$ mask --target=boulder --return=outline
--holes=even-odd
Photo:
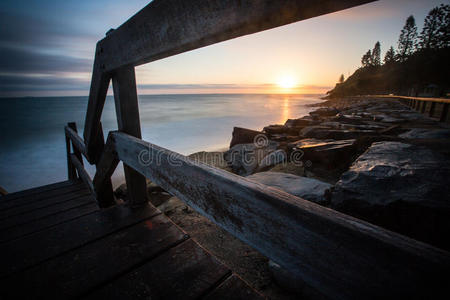
[[[284,126],[291,128],[300,128],[312,125],[315,122],[311,119],[300,118],[298,119],[289,119],[285,122]]]
[[[276,124],[278,125],[271,125],[264,127],[263,131],[268,134],[272,136],[275,135],[284,134],[288,135],[289,134],[294,135],[298,135],[302,127],[289,127],[284,125],[280,125]]]
[[[389,229],[448,250],[450,249],[450,202],[448,198],[450,194],[450,157],[423,146],[391,141],[392,142],[376,142],[352,164],[349,170],[342,175],[335,188],[331,198],[331,206],[335,209]]]
[[[290,153],[297,151],[301,151],[303,154],[302,160],[305,161],[309,160],[316,165],[320,165],[326,169],[331,170],[331,169],[342,168],[348,166],[356,152],[356,139],[342,140],[334,140],[330,139],[322,140],[311,138],[309,139],[303,139],[289,144]]]
[[[256,143],[246,144],[239,144],[234,146],[229,150],[223,153],[224,159],[231,168],[233,172],[239,175],[246,176],[254,173],[257,169],[262,159],[270,153],[275,151],[279,145],[277,142],[267,141],[267,145],[261,145],[261,146]]]
[[[404,133],[399,135],[400,138],[409,139],[450,139],[450,130],[448,129],[438,129],[418,128],[414,128]]]
[[[359,138],[365,136],[373,136],[379,133],[375,130],[362,130],[358,129],[354,130],[338,129],[332,129],[328,126],[318,125],[320,126],[315,126],[305,127],[301,132],[302,136],[306,138],[327,139],[341,140],[350,139],[354,139]]]
[[[307,200],[321,204],[326,203],[325,195],[333,185],[314,179],[291,174],[275,172],[260,172],[246,177],[249,179],[269,186],[274,187],[296,196]]]
[[[335,108],[331,107],[323,107],[309,113],[310,115],[314,117],[315,116],[319,117],[334,116],[340,112]]]
[[[243,144],[252,143],[254,140],[256,136],[263,134],[262,132],[244,128],[238,127],[233,127],[232,139],[230,143],[230,148],[238,144]]]
[[[283,150],[279,149],[266,155],[260,162],[256,171],[259,172],[267,170],[272,167],[276,165],[286,161],[287,157],[286,152]]]

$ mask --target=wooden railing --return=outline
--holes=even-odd
[[[184,156],[141,140],[141,135],[134,66],[236,37],[369,2],[365,0],[276,1],[264,0],[252,1],[224,0],[155,0],[119,28],[111,32],[97,44],[84,131],[84,140],[78,136],[75,125],[70,124],[65,128],[67,145],[69,178],[78,176],[88,184],[103,208],[114,204],[110,177],[121,160],[124,165],[128,205],[136,207],[147,203],[146,178],[159,185],[238,238],[249,244],[324,295],[334,299],[361,299],[383,297],[412,297],[429,296],[446,288],[448,281],[444,275],[450,268],[450,254],[444,251],[326,208],[294,196],[213,167],[190,160]],[[110,132],[105,145],[100,120],[110,80],[112,81],[119,132]],[[84,171],[81,155],[97,167],[93,181]]]
[[[78,136],[76,125],[74,122],[66,124],[65,129],[66,149],[67,157],[67,167],[69,180],[81,179],[88,187],[97,200],[100,207],[108,207],[115,204],[113,193],[113,190],[110,177],[104,180],[101,188],[95,187],[91,178],[87,171],[84,169],[83,156],[89,161],[90,161],[85,144],[81,137]],[[104,142],[101,126],[101,123],[99,127],[100,129],[97,141]]]
[[[447,121],[450,102],[450,99],[444,98],[438,98],[416,97],[405,96],[387,95],[374,95],[374,97],[385,98],[392,98],[399,99],[406,104],[412,108],[421,112],[422,113],[426,113],[428,106],[428,102],[430,104],[428,114],[431,117],[436,117],[436,106],[440,104],[440,112],[438,116],[440,122],[444,122]]]

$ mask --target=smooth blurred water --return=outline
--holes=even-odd
[[[145,95],[139,96],[140,113],[143,139],[158,145],[186,155],[197,151],[222,149],[229,145],[233,127],[238,126],[259,130],[269,124],[283,123],[289,118],[298,118],[308,113],[313,109],[305,105],[320,102],[318,95],[213,94],[207,95]],[[81,136],[87,105],[87,97],[53,97],[51,98],[28,98],[0,99],[0,185],[10,192],[61,181],[67,180],[67,168],[63,126],[68,122],[75,121]],[[101,119],[106,138],[108,131],[117,129],[117,125],[113,98],[108,96]],[[112,177],[115,186],[122,181],[123,172],[121,165]],[[94,168],[89,166],[88,171],[93,176]]]

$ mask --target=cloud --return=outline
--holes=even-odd
[[[93,60],[55,54],[42,53],[35,51],[31,51],[24,49],[13,49],[5,47],[0,47],[0,73],[9,73],[22,74],[26,75],[35,73],[40,74],[53,74],[61,72],[90,72],[92,67],[92,61]]]

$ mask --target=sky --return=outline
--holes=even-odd
[[[137,67],[136,74],[139,94],[194,93],[324,93],[333,87],[342,73],[347,77],[359,67],[361,56],[377,42],[381,41],[382,56],[390,46],[396,46],[399,34],[408,16],[413,14],[420,32],[425,17],[430,9],[449,0],[382,0],[346,10],[306,20],[198,49]],[[0,97],[47,96],[88,96],[90,78],[96,42],[102,38],[109,29],[116,28],[147,4],[150,0],[64,0],[0,0]]]

